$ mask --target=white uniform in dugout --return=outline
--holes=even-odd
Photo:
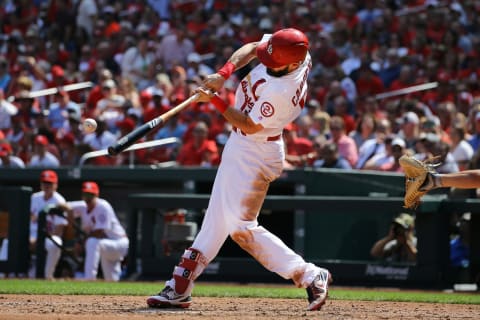
[[[94,230],[103,229],[108,238],[102,238],[88,237],[85,244],[85,249],[86,253],[84,270],[85,274],[85,279],[94,281],[97,277],[99,261],[101,263],[102,269],[105,280],[116,281],[120,280],[121,270],[121,261],[127,255],[129,243],[125,230],[120,223],[111,205],[105,199],[97,198],[95,207],[88,213],[86,201],[73,201],[67,203],[73,211],[75,219],[80,217],[82,230],[88,234]]]
[[[39,214],[43,209],[49,205],[56,205],[67,202],[66,201],[63,196],[55,190],[58,182],[58,178],[55,172],[51,170],[44,170],[41,174],[40,181],[44,190],[32,194],[30,206],[31,217],[30,224],[30,243],[36,243],[38,231],[38,222]],[[46,279],[53,279],[55,268],[61,256],[61,249],[58,247],[63,245],[63,240],[61,236],[53,234],[56,226],[65,226],[69,223],[66,218],[55,215],[46,214],[46,231],[59,246],[56,246],[51,239],[45,237],[45,245],[46,255],[44,275]],[[29,277],[34,277],[35,269],[33,265],[29,272]],[[50,188],[47,195],[44,188]]]

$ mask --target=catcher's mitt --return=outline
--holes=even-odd
[[[406,180],[405,185],[404,208],[414,209],[419,205],[421,197],[434,187],[434,183],[428,183],[434,181],[433,177],[436,173],[434,167],[440,165],[429,163],[435,159],[422,161],[416,159],[412,156],[408,155],[404,155],[399,159],[399,163],[404,171]]]

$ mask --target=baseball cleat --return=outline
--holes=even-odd
[[[192,300],[190,295],[181,295],[176,293],[174,289],[167,285],[158,295],[151,296],[147,299],[147,303],[149,307],[156,308],[166,308],[170,307],[183,308],[188,308],[190,305]]]
[[[309,304],[307,309],[310,311],[319,310],[325,303],[327,299],[328,295],[328,285],[332,282],[332,278],[330,273],[327,269],[322,269],[318,275],[317,275],[313,281],[306,289],[308,296],[308,300]]]

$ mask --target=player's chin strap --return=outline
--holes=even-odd
[[[173,277],[175,280],[175,290],[177,294],[182,294],[189,289],[191,290],[193,287],[193,282],[203,271],[208,264],[206,257],[199,251],[193,248],[188,248],[184,253],[181,258],[179,265],[174,267]]]

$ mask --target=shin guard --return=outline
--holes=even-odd
[[[173,277],[175,281],[175,289],[176,293],[181,294],[185,293],[186,289],[191,289],[193,285],[193,281],[202,273],[208,262],[204,255],[199,251],[193,248],[188,248],[184,253],[178,266],[176,266],[173,273]]]

